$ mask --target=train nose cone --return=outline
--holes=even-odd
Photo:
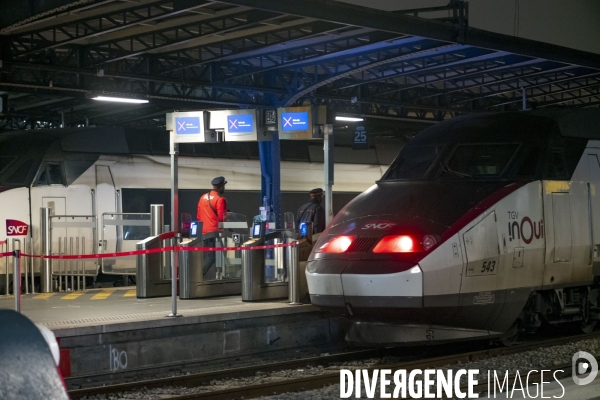
[[[389,310],[398,309],[412,309],[422,307],[423,291],[423,274],[418,265],[404,271],[391,273],[376,273],[376,270],[369,274],[346,273],[345,270],[353,271],[352,265],[356,262],[341,260],[320,260],[307,263],[306,276],[312,304],[342,314],[363,314],[374,317],[382,311],[387,314]]]

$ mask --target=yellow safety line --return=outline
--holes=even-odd
[[[109,297],[115,290],[116,289],[103,289],[103,290],[92,297],[91,298],[90,300],[103,300]]]
[[[123,297],[136,297],[136,289],[131,289],[133,290],[128,290],[124,295]]]
[[[84,292],[75,292],[71,293],[62,297],[61,300],[72,300],[76,299],[84,294]]]
[[[57,293],[43,293],[33,297],[36,299],[41,299],[45,300],[55,295]]]

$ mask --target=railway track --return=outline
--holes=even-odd
[[[389,349],[364,350],[326,356],[313,357],[274,363],[173,377],[156,379],[68,391],[72,399],[80,399],[86,396],[132,391],[144,388],[150,389],[170,386],[177,387],[201,387],[207,390],[203,392],[171,397],[180,400],[203,399],[247,399],[289,392],[312,390],[339,383],[340,375],[338,370],[328,371],[318,375],[299,378],[282,379],[277,381],[216,390],[211,386],[211,382],[226,379],[253,376],[259,371],[263,373],[284,370],[291,370],[304,367],[330,364],[385,355],[389,356],[401,351],[411,352],[411,348],[387,348]],[[510,347],[491,348],[407,361],[391,364],[385,364],[364,368],[368,369],[379,368],[412,370],[416,369],[437,368],[443,366],[476,361],[492,357],[519,353],[542,348],[567,344],[574,341],[599,338],[600,331],[588,334],[522,342]],[[568,366],[550,366],[553,370],[564,369]],[[431,353],[429,348],[421,348],[422,353]],[[409,359],[415,355],[408,355]]]

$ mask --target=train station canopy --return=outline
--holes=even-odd
[[[47,0],[32,2],[34,8],[23,7],[24,2],[5,2],[0,20],[1,59],[0,72],[0,93],[4,93],[0,130],[9,130],[108,125],[165,127],[165,114],[176,110],[277,107],[299,105],[326,105],[338,115],[366,117],[396,126],[423,126],[464,113],[521,109],[524,94],[527,108],[596,107],[600,104],[600,55],[490,32],[469,27],[466,2],[452,1],[445,7],[390,12],[328,0],[230,0],[222,1],[188,0]],[[94,100],[99,96],[136,99],[147,103],[131,105]],[[447,17],[434,19],[420,17],[430,11],[443,11]]]

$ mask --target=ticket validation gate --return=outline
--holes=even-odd
[[[242,277],[241,251],[239,250],[215,251],[181,251],[179,258],[179,299],[190,299],[217,296],[242,294]],[[248,226],[245,215],[233,213],[226,213],[224,222],[219,222],[219,227],[224,230],[204,234],[197,238],[186,239],[181,243],[181,247],[240,247],[247,237],[246,233],[237,233],[232,230],[247,232]]]
[[[142,254],[137,256],[136,269],[137,267],[136,286],[136,294],[137,298],[163,297],[171,295],[171,287],[170,264],[163,261],[166,258],[160,253]],[[174,232],[167,232],[156,236],[151,236],[140,242],[136,245],[137,250],[148,250],[170,245],[174,237]]]
[[[217,296],[241,294],[241,256],[239,250],[230,250],[228,251],[181,251],[179,259],[179,299],[190,299]],[[233,247],[241,244],[234,242],[234,235],[240,235],[230,232],[212,232],[195,239],[188,239],[181,242],[181,247]],[[235,236],[237,242],[240,236]]]
[[[286,231],[280,231],[265,233],[265,222],[253,226],[253,238],[245,242],[241,250],[242,260],[242,301],[256,301],[270,299],[287,298],[289,292],[288,271],[297,269],[297,249],[292,246],[273,249],[273,259],[267,259],[265,250],[252,250],[252,247],[263,245],[270,240],[275,244],[289,243],[296,240]],[[273,274],[267,274],[268,267],[272,267]]]

